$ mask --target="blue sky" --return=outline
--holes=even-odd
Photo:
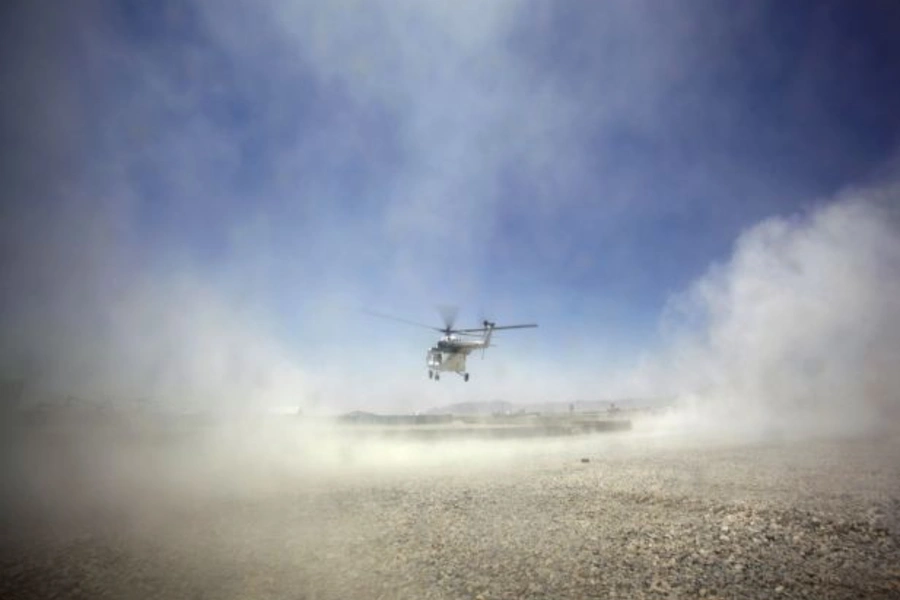
[[[888,2],[537,2],[289,1],[95,1],[57,11],[33,5],[11,11],[5,20],[8,78],[18,89],[3,105],[3,131],[17,155],[4,174],[14,250],[7,280],[20,291],[9,310],[25,351],[10,342],[7,355],[28,356],[59,381],[105,379],[91,374],[121,355],[134,379],[152,388],[159,372],[183,371],[162,394],[180,394],[177,381],[215,381],[220,371],[169,364],[166,350],[190,339],[228,351],[264,380],[270,358],[292,374],[297,388],[326,402],[382,407],[401,397],[400,407],[523,394],[594,397],[627,392],[616,375],[660,346],[660,318],[668,302],[718,262],[727,261],[740,234],[764,219],[811,211],[845,188],[878,178],[895,158],[900,128],[900,12]],[[440,392],[423,377],[429,333],[371,320],[352,311],[358,305],[436,324],[438,303],[460,304],[463,320],[537,321],[539,330],[504,335],[496,352],[473,365],[469,387],[448,383]],[[221,318],[195,331],[192,324],[210,318],[206,305],[220,306]],[[91,338],[91,359],[70,359]],[[267,349],[243,358],[244,347],[257,343]],[[169,324],[159,341],[153,318]],[[136,350],[142,338],[158,351]]]

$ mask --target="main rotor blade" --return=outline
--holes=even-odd
[[[440,332],[444,332],[444,329],[416,322],[369,310],[363,308],[362,312],[377,317],[424,328]]]
[[[521,325],[497,326],[493,327],[489,329],[496,330],[511,329],[532,328],[536,328],[538,324],[519,324]],[[463,329],[453,331],[459,333],[465,333],[484,332],[488,330],[488,328],[482,327],[483,328]]]
[[[459,310],[458,306],[446,305],[439,305],[437,308],[442,318],[447,330],[453,330],[453,326],[457,317]]]

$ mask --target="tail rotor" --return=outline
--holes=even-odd
[[[482,359],[483,361],[486,349],[490,344],[492,333],[496,325],[495,323],[484,319],[483,321],[483,325],[485,332],[485,343],[482,347]]]

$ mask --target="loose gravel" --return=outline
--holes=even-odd
[[[900,437],[860,439],[728,443],[671,437],[643,437],[637,432],[543,442],[455,445],[393,442],[364,447],[351,441],[287,455],[277,436],[243,437],[244,444],[197,442],[185,434],[175,440],[148,436],[78,436],[27,432],[7,442],[3,529],[0,533],[0,598],[374,599],[379,598],[900,598]]]

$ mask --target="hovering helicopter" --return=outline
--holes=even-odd
[[[483,320],[482,327],[455,330],[453,326],[458,312],[456,308],[442,307],[440,311],[446,327],[435,327],[370,311],[365,311],[371,315],[437,331],[444,335],[427,351],[426,362],[429,379],[440,380],[440,372],[456,372],[467,382],[470,374],[466,371],[466,359],[471,352],[480,349],[483,353],[490,346],[493,332],[499,330],[529,328],[536,328],[537,324],[524,324],[497,326],[494,322]]]

